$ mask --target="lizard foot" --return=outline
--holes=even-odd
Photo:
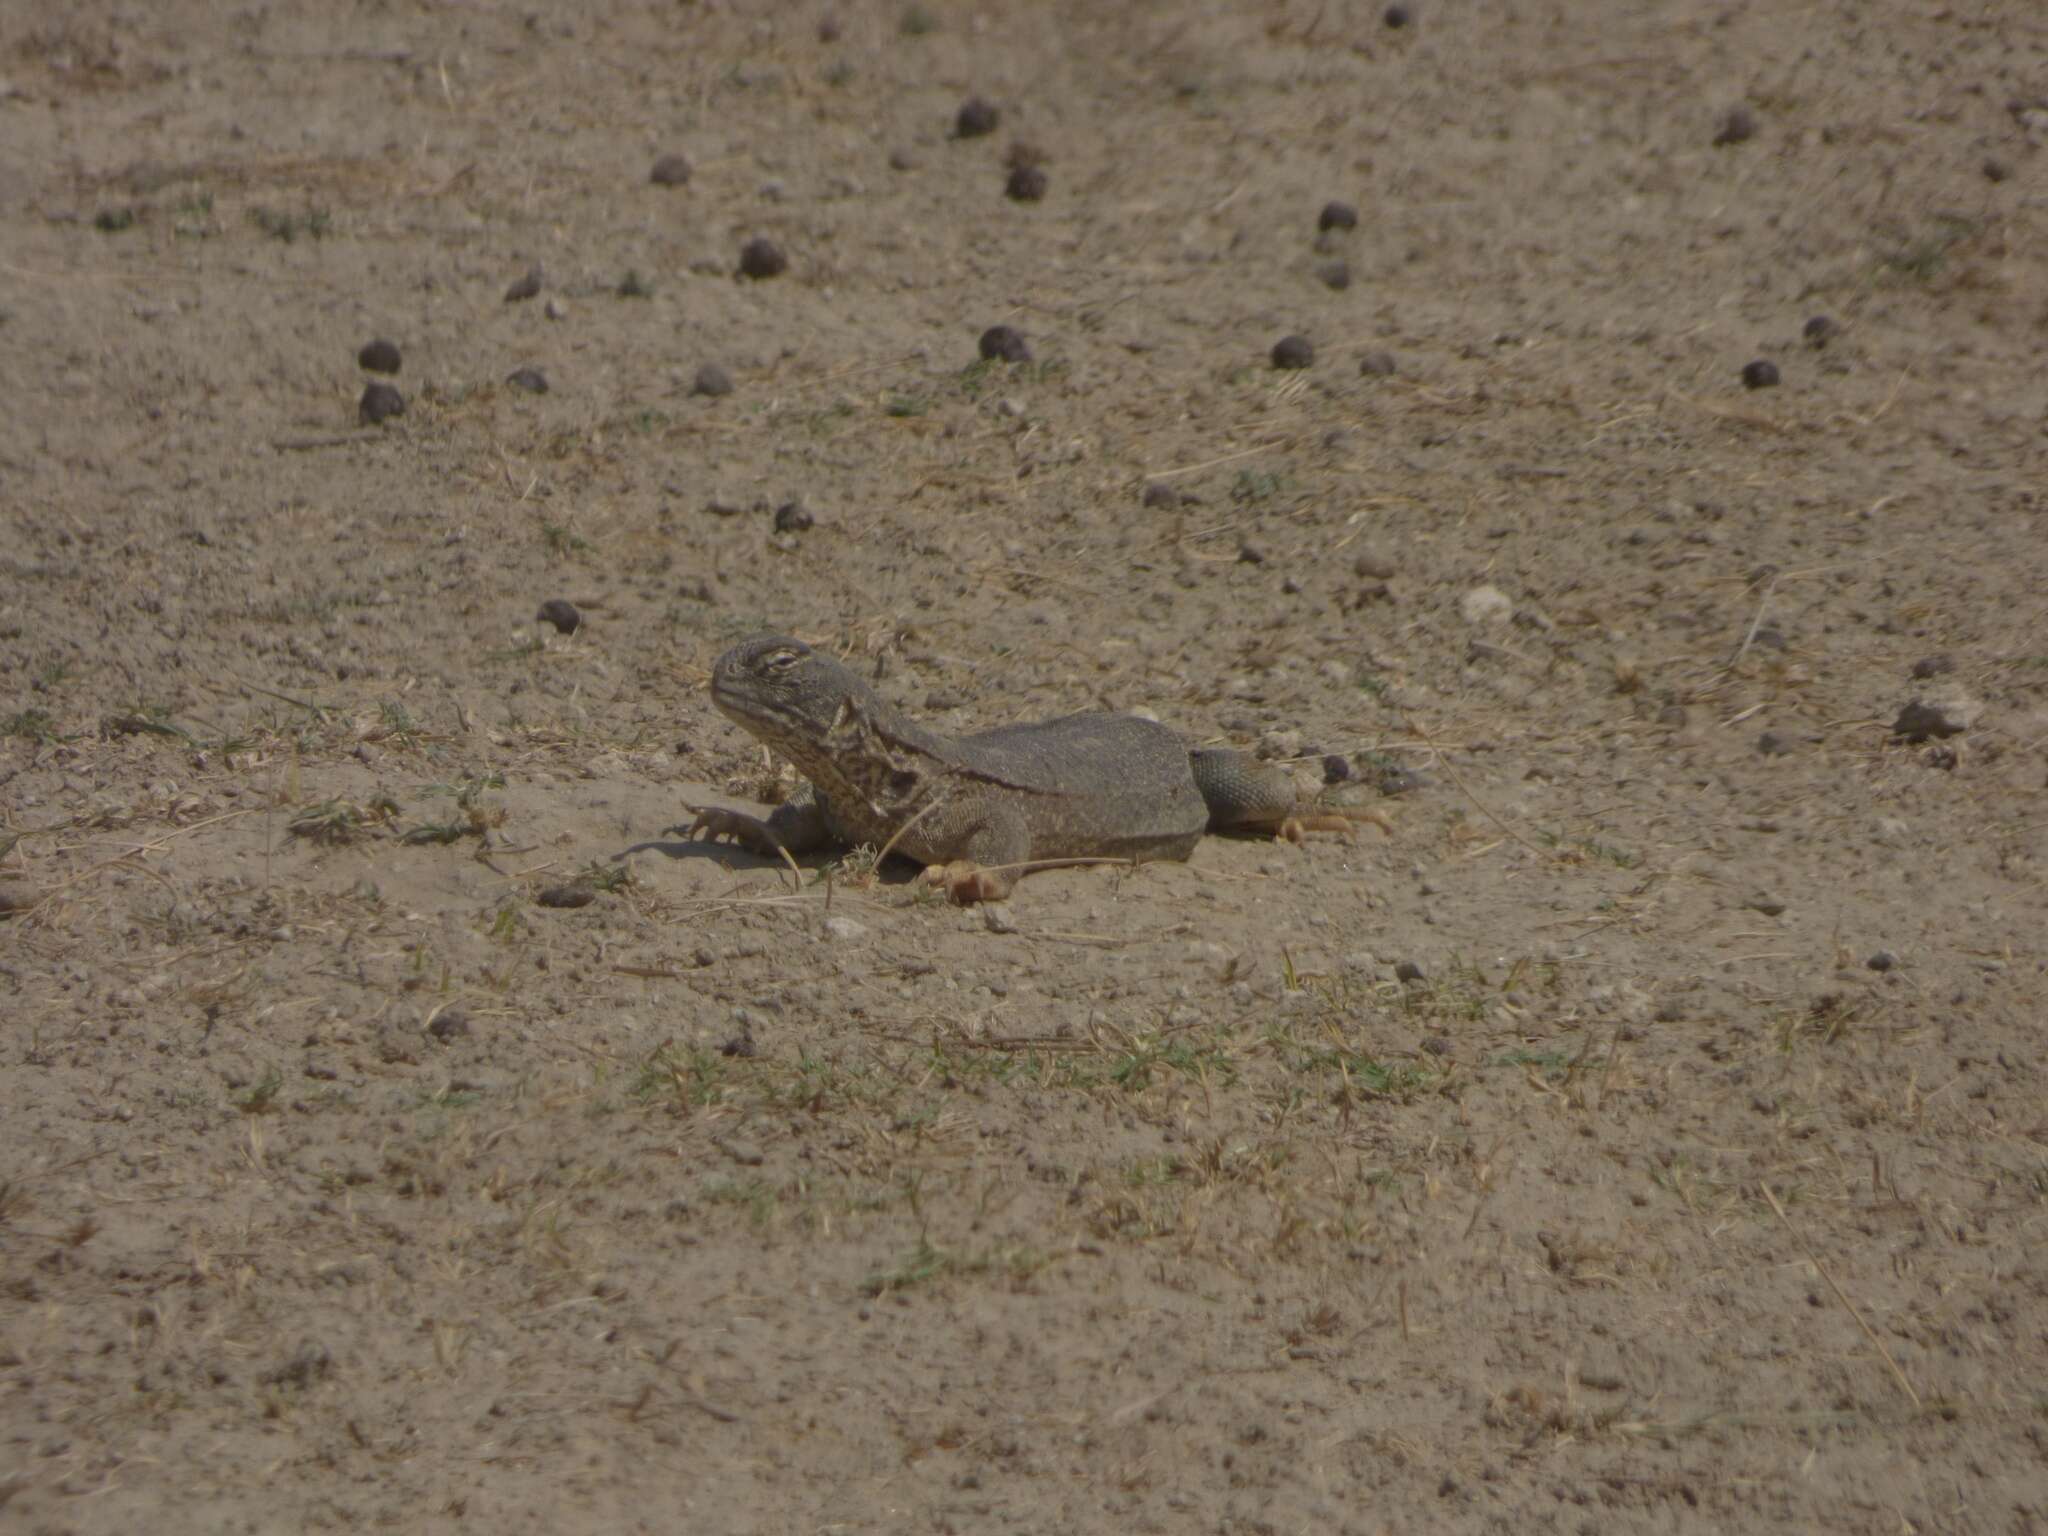
[[[1299,845],[1306,843],[1308,833],[1328,831],[1350,842],[1353,827],[1360,822],[1369,822],[1390,836],[1393,831],[1392,823],[1383,813],[1368,807],[1344,807],[1311,810],[1286,816],[1274,828],[1275,837]]]
[[[708,842],[727,837],[736,844],[765,857],[788,857],[782,844],[762,819],[721,807],[686,807],[693,812],[693,821],[668,828],[668,832],[681,832],[693,839],[701,835]]]
[[[1008,896],[1016,879],[1010,872],[988,869],[966,860],[957,860],[944,865],[927,866],[922,878],[930,885],[944,890],[949,900],[958,905],[1001,901]]]

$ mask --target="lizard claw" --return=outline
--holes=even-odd
[[[964,906],[982,902],[997,902],[1007,898],[1014,883],[1014,877],[1006,872],[988,869],[967,860],[957,860],[947,864],[927,866],[922,877],[927,884],[942,889],[952,903]]]
[[[1336,834],[1347,842],[1351,841],[1352,830],[1358,822],[1369,822],[1391,836],[1393,825],[1383,813],[1369,807],[1342,807],[1317,809],[1289,816],[1280,822],[1275,832],[1275,837],[1299,845],[1304,844],[1310,832],[1327,832]]]
[[[700,836],[707,842],[725,838],[746,849],[766,857],[786,856],[783,845],[763,820],[744,813],[721,807],[686,807],[693,812],[693,820],[686,825],[680,823],[668,829],[694,839]]]

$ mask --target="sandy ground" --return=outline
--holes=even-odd
[[[1373,4],[532,5],[87,3],[0,11],[0,906],[0,1526],[26,1533],[280,1531],[2041,1531],[2048,1523],[2048,1121],[2041,1050],[2048,794],[2048,20],[2036,3],[1420,0],[1398,28]],[[771,626],[834,649],[944,730],[1124,706],[1283,760],[1392,815],[1395,834],[1297,847],[1211,838],[1187,864],[1033,874],[997,926],[853,864],[803,873],[669,831],[693,804],[759,805],[783,786],[702,686],[725,645]],[[978,336],[1016,328],[1030,362],[978,362]],[[396,388],[404,413],[363,425],[365,384]],[[752,239],[784,253],[779,275],[736,275]],[[996,109],[994,132],[955,131],[969,96]],[[401,351],[394,376],[357,366],[375,338]]]

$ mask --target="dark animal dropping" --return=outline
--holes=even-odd
[[[1299,335],[1290,335],[1283,338],[1273,346],[1271,353],[1272,366],[1278,369],[1296,370],[1308,368],[1314,362],[1314,348],[1307,338]]]
[[[366,344],[358,354],[358,365],[366,371],[387,374],[395,374],[401,370],[401,353],[395,343],[384,339],[376,339]]]
[[[1031,361],[1031,352],[1023,334],[1008,325],[997,325],[984,330],[979,339],[978,348],[980,357],[986,360],[996,360],[1008,363],[1022,363]]]
[[[784,253],[775,243],[764,238],[757,238],[747,242],[741,250],[739,268],[742,275],[757,280],[775,277],[787,270],[788,262]]]
[[[377,425],[387,419],[404,413],[405,403],[403,396],[394,386],[379,382],[374,382],[367,385],[359,402],[359,420],[366,425]]]

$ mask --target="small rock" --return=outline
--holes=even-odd
[[[1895,953],[1887,949],[1880,949],[1869,956],[1865,964],[1870,970],[1881,973],[1890,971],[1898,965],[1899,961]]]
[[[985,136],[995,131],[1000,121],[1000,112],[995,106],[979,96],[972,96],[962,103],[956,114],[955,131],[958,138],[965,139]]]
[[[559,633],[573,634],[582,624],[582,616],[576,605],[566,599],[554,598],[545,601],[536,613],[536,622],[550,623]]]
[[[543,309],[544,317],[549,321],[558,322],[566,318],[569,312],[565,303],[552,295],[545,303]]]
[[[0,883],[0,919],[16,916],[30,911],[44,899],[44,894],[28,885],[12,881]]]
[[[851,942],[864,938],[868,930],[866,926],[851,918],[839,914],[823,918],[820,926],[824,937],[840,942]]]
[[[734,387],[732,379],[726,369],[716,363],[706,363],[697,370],[692,387],[692,394],[715,398],[731,394]]]
[[[379,338],[371,341],[362,347],[358,355],[359,366],[366,371],[384,374],[397,374],[401,367],[401,354],[396,344],[388,340]]]
[[[539,369],[524,366],[510,374],[507,379],[507,384],[533,394],[547,394],[550,387],[547,378]]]
[[[713,1143],[735,1162],[745,1166],[759,1166],[766,1160],[763,1151],[752,1143],[738,1138],[724,1137],[713,1137]]]
[[[1839,325],[1830,317],[1824,314],[1811,316],[1804,324],[1802,331],[1803,340],[1808,347],[1815,350],[1822,349],[1839,334]]]
[[[1935,654],[1919,659],[1911,668],[1910,676],[1916,680],[1926,680],[1953,672],[1955,668],[1954,658],[1946,654]]]
[[[536,262],[528,267],[525,273],[508,287],[504,295],[504,302],[511,303],[527,300],[539,294],[545,281],[544,270],[541,264]]]
[[[1005,901],[983,903],[981,913],[986,931],[996,934],[1016,934],[1019,930],[1009,903]]]
[[[360,399],[358,411],[359,421],[365,425],[377,425],[389,418],[402,415],[406,409],[404,396],[393,386],[378,381],[367,385]]]
[[[1768,359],[1756,359],[1744,365],[1741,371],[1741,379],[1744,387],[1752,390],[1778,386],[1781,374],[1776,364]]]
[[[1392,354],[1384,350],[1376,350],[1364,354],[1360,359],[1359,373],[1363,376],[1389,377],[1397,373],[1397,362]]]
[[[1682,729],[1689,723],[1689,713],[1683,704],[1671,703],[1660,709],[1656,718],[1658,724],[1667,728]]]
[[[1766,756],[1785,756],[1796,750],[1797,744],[1793,737],[1781,732],[1768,730],[1761,733],[1757,741],[1757,751]]]
[[[1391,29],[1399,29],[1410,25],[1413,20],[1413,11],[1410,5],[1402,3],[1393,3],[1385,8],[1382,18],[1384,25]]]
[[[590,886],[579,884],[559,884],[543,888],[536,897],[539,906],[555,909],[575,909],[589,905],[594,899],[595,893]]]
[[[774,514],[774,531],[780,534],[798,533],[809,530],[814,524],[815,517],[800,500],[792,500],[779,505]]]
[[[1314,362],[1314,347],[1307,338],[1293,333],[1275,343],[1270,354],[1272,366],[1276,369],[1295,370],[1308,368]]]
[[[891,151],[888,157],[888,165],[892,170],[902,173],[907,173],[918,169],[919,163],[913,154],[903,149],[899,148]]]
[[[651,184],[667,187],[678,187],[687,185],[692,177],[693,169],[688,159],[680,153],[663,154],[654,162],[650,174]]]
[[[1462,615],[1470,625],[1499,624],[1512,619],[1513,602],[1495,586],[1485,584],[1472,589],[1465,594],[1460,603]]]
[[[1383,581],[1391,579],[1396,573],[1397,568],[1392,561],[1379,552],[1369,550],[1360,553],[1354,560],[1354,572],[1363,579]]]
[[[743,506],[733,501],[722,498],[714,498],[706,503],[706,511],[714,516],[731,517],[739,515],[746,510]]]
[[[1177,508],[1180,504],[1180,498],[1177,492],[1166,482],[1154,480],[1146,483],[1143,490],[1141,499],[1144,506],[1150,508]]]
[[[721,1055],[731,1058],[752,1059],[758,1055],[758,1049],[750,1030],[743,1029],[738,1033],[721,1043],[720,1050]]]
[[[1241,542],[1237,552],[1237,562],[1254,565],[1263,564],[1266,558],[1264,551],[1259,547],[1249,542]]]
[[[1319,213],[1317,225],[1319,232],[1355,229],[1358,223],[1358,216],[1355,207],[1348,203],[1334,200],[1325,204]]]
[[[1013,364],[1029,362],[1033,359],[1028,344],[1020,332],[1008,325],[995,325],[984,331],[978,341],[979,356],[985,360],[995,360]]]
[[[1755,115],[1746,106],[1737,106],[1724,113],[1717,126],[1712,142],[1715,147],[1722,147],[1744,143],[1753,138],[1757,130]]]
[[[2010,164],[1994,156],[1984,159],[1981,168],[1982,173],[1987,180],[1993,183],[2002,183],[2011,176]]]
[[[758,280],[771,278],[786,272],[788,265],[787,257],[773,241],[758,237],[747,242],[742,248],[739,260],[739,272],[746,278]]]
[[[1010,173],[1005,186],[1005,195],[1014,201],[1025,202],[1036,202],[1043,199],[1049,187],[1048,177],[1043,168],[1035,164],[1022,164],[1016,166]]]
[[[1916,699],[1902,709],[1891,729],[1893,735],[1915,744],[1934,738],[1945,738],[1963,733],[1969,725],[1951,705],[1932,704]]]
[[[1746,908],[1757,911],[1767,916],[1776,917],[1787,911],[1787,903],[1766,891],[1759,891],[1747,898],[1743,904]]]
[[[1424,1038],[1421,1043],[1421,1049],[1428,1054],[1442,1057],[1453,1054],[1454,1042],[1446,1035],[1438,1034]]]
[[[1322,759],[1323,780],[1326,785],[1333,785],[1346,782],[1353,777],[1352,766],[1347,758],[1339,754],[1327,754]]]
[[[1316,268],[1316,277],[1333,291],[1346,291],[1350,285],[1351,276],[1347,261],[1340,259],[1333,259],[1319,264]]]
[[[1416,961],[1404,959],[1396,964],[1394,973],[1397,981],[1404,983],[1420,982],[1426,980],[1424,969]]]

